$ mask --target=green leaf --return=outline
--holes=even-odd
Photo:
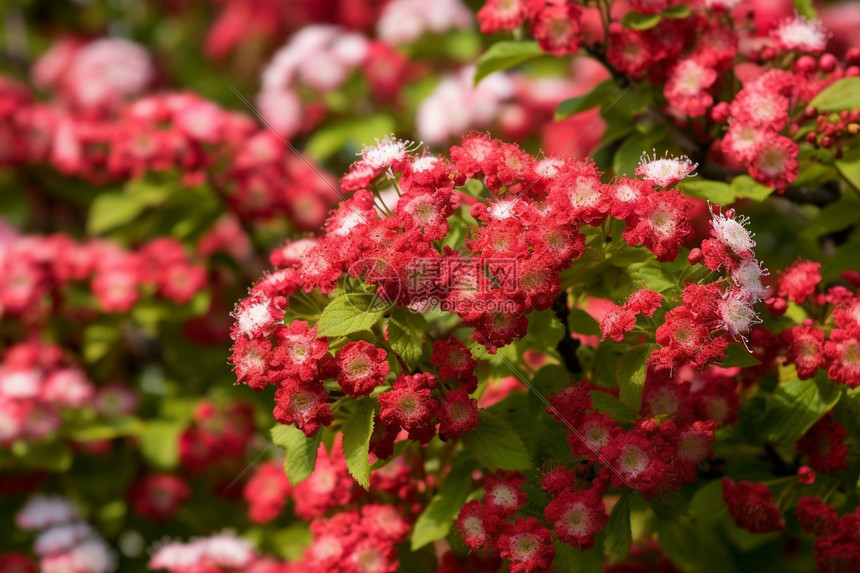
[[[291,483],[295,485],[309,477],[314,470],[321,441],[322,432],[318,431],[314,436],[308,437],[294,425],[285,426],[278,424],[271,429],[272,442],[276,445],[285,448],[286,454],[284,465],[285,472]]]
[[[93,364],[104,358],[119,341],[121,337],[121,332],[118,324],[112,321],[98,319],[85,327],[83,334],[83,357],[87,363]]]
[[[614,564],[619,562],[627,556],[630,551],[632,544],[632,537],[630,511],[628,495],[624,493],[616,503],[612,510],[606,530],[606,536],[605,551],[611,562]]]
[[[637,287],[644,282],[646,288],[662,293],[678,286],[676,278],[666,271],[666,265],[653,261],[649,261],[642,263],[636,263],[630,264],[627,268],[631,280]]]
[[[750,177],[746,175],[741,175],[734,178],[731,184],[731,189],[736,198],[749,198],[758,201],[763,201],[773,193],[773,189],[763,185],[755,181]]]
[[[376,400],[371,398],[364,398],[358,401],[358,406],[349,416],[343,424],[343,444],[344,454],[349,472],[365,490],[369,489],[370,468],[368,456],[368,449],[374,425],[374,417]]]
[[[752,354],[739,344],[729,344],[722,362],[722,368],[736,367],[749,367],[761,364]]]
[[[846,229],[855,225],[860,219],[860,203],[850,195],[826,206],[806,224],[800,235],[815,239],[819,237]]]
[[[622,404],[634,412],[639,412],[641,404],[641,398],[646,376],[646,364],[653,350],[659,347],[655,344],[643,344],[634,347],[623,355],[617,364],[616,373],[619,386],[619,398]]]
[[[639,418],[638,414],[624,405],[616,398],[610,394],[600,390],[594,390],[590,392],[594,408],[601,412],[607,413],[620,424],[632,424]]]
[[[422,358],[423,350],[423,341],[427,331],[428,325],[426,320],[422,314],[412,311],[407,308],[398,307],[392,310],[388,323],[388,341],[392,349],[402,358],[409,368],[415,368]]]
[[[693,496],[689,505],[689,514],[692,519],[706,523],[711,523],[717,519],[724,513],[726,508],[722,494],[722,488],[720,480],[714,480],[701,487]]]
[[[318,324],[320,334],[331,337],[338,336],[344,336],[358,331],[370,329],[378,320],[387,309],[388,303],[374,293],[365,294],[359,293],[348,293],[337,297],[326,306],[321,315]]]
[[[179,437],[184,428],[182,423],[168,421],[153,421],[148,423],[143,427],[139,436],[140,451],[149,464],[159,469],[172,469],[178,465],[179,457],[178,443]]]
[[[555,112],[555,120],[561,120],[576,114],[607,103],[613,99],[619,92],[618,84],[613,79],[607,79],[597,85],[586,94],[565,100],[560,103]]]
[[[568,322],[571,332],[592,336],[600,336],[601,333],[598,321],[584,310],[576,307],[571,309],[568,318]]]
[[[515,470],[524,470],[531,467],[531,462],[529,454],[516,430],[506,421],[500,417],[482,409],[479,413],[479,423],[475,430],[463,436],[463,442],[466,448],[475,455],[480,462],[492,469]]]
[[[584,551],[563,542],[555,541],[555,557],[553,563],[553,570],[560,573],[602,573],[604,570],[604,559],[602,547],[596,546]],[[600,538],[596,539],[599,543]]]
[[[847,181],[856,189],[860,192],[860,154],[856,153],[852,153],[851,155],[847,155],[843,159],[835,161],[835,165],[842,177]]]
[[[72,465],[73,457],[72,450],[66,442],[58,440],[35,442],[16,441],[12,445],[12,453],[24,467],[60,473],[68,471]]]
[[[475,86],[483,79],[494,72],[506,70],[545,54],[535,41],[502,41],[494,44],[478,59],[474,82]]]
[[[817,94],[809,104],[820,112],[837,112],[856,109],[860,108],[860,77],[846,77],[835,82]]]
[[[471,483],[471,468],[463,463],[455,463],[451,471],[445,478],[441,487],[415,522],[411,537],[411,550],[415,551],[431,543],[447,536],[460,510],[466,501]]]
[[[533,311],[527,316],[528,322],[527,334],[529,343],[533,341],[542,349],[555,349],[559,342],[565,334],[565,328],[552,310],[544,310],[542,311]]]
[[[786,444],[793,442],[802,436],[817,421],[838,403],[841,394],[837,385],[827,380],[826,376],[820,375],[813,380],[805,380],[795,379],[778,386],[768,401],[761,425],[761,433],[769,438]]]
[[[663,11],[661,15],[665,18],[680,19],[687,18],[691,12],[689,6],[682,4],[678,4],[680,5],[673,6]]]
[[[170,195],[173,189],[168,185],[158,185],[142,179],[137,179],[128,183],[122,192],[106,192],[99,194],[91,204],[87,225],[88,233],[96,235],[100,235],[134,221],[147,209],[163,203]]]
[[[652,14],[650,15],[640,14],[636,12],[628,12],[622,19],[622,26],[626,28],[642,31],[656,27],[660,22],[662,18],[661,14]]]
[[[375,138],[380,138],[395,131],[396,126],[393,118],[386,114],[377,114],[366,117],[342,120],[315,130],[304,148],[304,152],[317,161],[324,161],[339,151],[349,147],[360,148],[362,144],[372,145]]]
[[[812,4],[812,0],[792,0],[792,3],[799,14],[809,19],[813,19],[817,18],[817,12],[814,8]]]
[[[723,205],[727,205],[733,203],[735,199],[731,186],[727,183],[702,179],[694,179],[681,182],[677,185],[687,196],[709,201],[716,204]]]

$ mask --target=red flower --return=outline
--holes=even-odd
[[[729,478],[724,478],[722,482],[723,498],[728,508],[728,512],[737,526],[753,533],[764,533],[784,529],[784,524],[779,509],[773,504],[771,491],[765,485],[746,481],[736,483]]]

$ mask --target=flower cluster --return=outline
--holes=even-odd
[[[512,572],[517,573],[543,570],[549,567],[555,554],[550,531],[535,518],[519,518],[509,521],[526,502],[527,496],[520,489],[526,482],[525,476],[516,472],[506,473],[499,471],[486,477],[483,486],[485,493],[482,501],[474,500],[465,504],[457,517],[456,526],[466,544],[476,552],[477,561],[488,558],[480,552],[489,549],[493,555],[506,559]]]
[[[0,364],[0,445],[7,446],[18,440],[41,440],[53,434],[61,425],[61,409],[79,408],[90,402],[96,394],[96,389],[85,373],[75,365],[70,364],[60,347],[35,341],[17,344],[7,349]]]
[[[39,557],[39,571],[46,573],[60,573],[66,571],[73,571],[83,573],[110,573],[117,570],[115,557],[97,531],[83,519],[77,507],[71,502],[61,497],[38,495],[30,498],[15,516],[16,525],[24,531],[38,531],[34,544],[34,551]]]
[[[181,243],[174,239],[165,237],[151,241],[135,251],[126,250],[112,243],[100,239],[78,242],[68,235],[60,234],[45,236],[34,235],[16,236],[10,234],[0,246],[0,268],[7,279],[0,283],[0,306],[4,315],[17,316],[34,321],[55,309],[62,302],[61,293],[74,285],[85,285],[97,302],[97,308],[106,313],[128,313],[145,294],[181,305],[187,303],[206,286],[206,268],[188,257]]]
[[[472,340],[493,352],[526,334],[529,311],[548,309],[560,292],[560,273],[585,252],[585,237],[580,227],[597,226],[612,217],[627,221],[623,236],[630,245],[644,244],[661,261],[672,260],[692,230],[686,216],[694,204],[678,191],[667,189],[688,175],[693,167],[684,159],[663,158],[643,161],[638,171],[645,179],[623,178],[612,184],[603,183],[594,164],[556,158],[539,162],[516,146],[472,133],[451,149],[451,160],[426,154],[416,155],[408,142],[387,138],[366,149],[343,178],[341,187],[355,194],[330,213],[323,238],[302,243],[300,256],[279,251],[273,260],[285,265],[259,282],[235,309],[233,364],[239,380],[259,391],[269,385],[277,386],[275,416],[282,424],[295,424],[309,436],[333,420],[328,400],[333,389],[354,398],[365,396],[386,383],[390,353],[366,341],[349,341],[332,356],[327,338],[304,320],[283,321],[292,301],[331,293],[359,276],[383,300],[402,307],[420,305],[427,293],[438,294],[441,308],[457,315],[464,326],[473,329]],[[458,436],[477,424],[476,404],[466,394],[475,390],[471,372],[459,371],[454,378],[465,387],[439,386],[433,373],[401,373],[378,398],[381,407],[379,418],[391,439],[404,428],[414,440],[425,443],[436,434],[436,418],[443,436]],[[435,244],[450,234],[449,217],[467,200],[476,223],[459,250]],[[449,376],[444,354],[456,349],[459,361],[471,359],[461,342],[449,338],[448,346],[433,347],[440,378]],[[487,197],[476,201],[462,190],[467,178],[482,180]],[[652,315],[660,301],[645,293],[631,303],[640,313]],[[389,450],[377,441],[378,455]],[[323,384],[333,378],[335,386]]]
[[[806,496],[799,499],[796,513],[804,533],[815,536],[814,546],[816,563],[822,572],[831,573],[853,569],[860,565],[860,512],[847,513],[840,518],[834,509],[817,496]]]
[[[704,240],[699,248],[692,249],[688,258],[691,264],[701,264],[714,273],[726,274],[721,280],[705,284],[687,283],[682,294],[682,304],[667,312],[663,324],[656,329],[656,341],[661,347],[652,354],[651,365],[655,370],[672,370],[692,362],[701,368],[722,358],[731,340],[748,345],[747,335],[755,324],[762,322],[753,306],[765,298],[767,291],[761,280],[769,273],[754,256],[755,241],[746,226],[747,218],[736,217],[733,208],[723,213],[720,208],[712,208],[711,238]]]
[[[860,384],[860,302],[857,293],[841,285],[836,285],[822,292],[820,266],[817,262],[798,260],[779,275],[774,295],[765,301],[768,311],[776,315],[784,315],[790,303],[802,305],[814,311],[811,315],[821,316],[821,320],[807,318],[800,324],[783,330],[780,335],[781,346],[785,349],[785,361],[794,365],[799,379],[813,378],[819,370],[826,370],[829,380],[855,388]],[[860,283],[851,272],[846,272],[845,277],[856,290]]]

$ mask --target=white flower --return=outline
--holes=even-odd
[[[749,299],[744,291],[738,290],[730,290],[725,293],[718,306],[718,310],[720,317],[720,327],[727,331],[736,341],[742,341],[746,346],[746,339],[744,335],[754,325],[762,322],[753,308],[754,299]]]
[[[646,152],[643,153],[638,166],[634,173],[646,180],[650,181],[661,187],[669,187],[689,176],[695,175],[694,171],[698,165],[685,156],[676,158],[666,155],[661,158],[656,155],[656,151],[652,150],[655,154],[650,158]]]
[[[382,140],[375,139],[377,145],[371,146],[365,146],[360,153],[362,162],[375,171],[383,170],[392,166],[396,162],[405,160],[409,154],[417,150],[423,144],[405,140],[397,139],[392,135],[385,136]]]
[[[712,210],[712,228],[717,239],[741,257],[748,257],[756,244],[753,238],[753,234],[746,228],[749,218],[744,216],[734,217],[727,216],[719,209],[717,213]]]
[[[71,502],[58,496],[36,495],[30,499],[18,513],[15,520],[18,527],[29,531],[42,529],[56,525],[68,523],[79,518],[79,512],[76,506]]]
[[[89,525],[80,522],[72,524],[53,526],[39,534],[34,543],[34,552],[41,556],[52,555],[67,551],[76,546],[84,540],[94,536],[94,531]]]
[[[768,293],[768,288],[762,284],[762,277],[769,276],[769,271],[761,266],[760,262],[754,259],[746,259],[731,274],[732,278],[736,285],[746,292],[747,296],[753,300],[764,300]]]
[[[824,51],[830,34],[819,19],[808,19],[797,14],[794,18],[783,21],[776,29],[772,31],[772,36],[783,49],[817,53]]]

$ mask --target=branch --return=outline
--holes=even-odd
[[[565,332],[563,337],[556,347],[557,352],[561,355],[566,368],[571,374],[578,375],[582,374],[582,368],[576,355],[576,352],[580,344],[579,340],[572,337],[569,326],[568,319],[570,312],[568,305],[567,292],[563,292],[553,301],[552,310],[564,326]]]

